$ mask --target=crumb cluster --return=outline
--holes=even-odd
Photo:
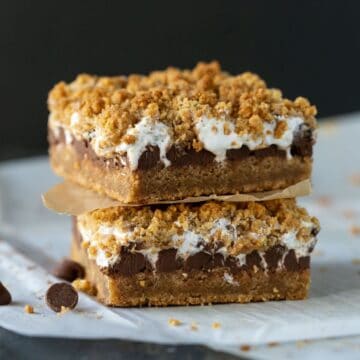
[[[72,282],[72,286],[78,291],[85,293],[90,296],[96,296],[97,291],[95,287],[87,280],[78,278]]]
[[[236,255],[254,250],[262,250],[274,245],[280,241],[281,235],[290,231],[296,231],[298,240],[305,242],[310,241],[314,236],[312,232],[319,229],[318,219],[309,216],[305,209],[297,207],[294,199],[285,199],[262,202],[230,203],[209,202],[201,204],[175,204],[167,206],[157,207],[146,206],[141,208],[125,207],[117,207],[99,210],[80,215],[77,219],[79,228],[92,235],[90,240],[83,239],[83,245],[87,247],[90,255],[95,257],[98,249],[103,250],[108,257],[118,254],[122,245],[129,246],[132,242],[144,248],[156,247],[163,248],[169,248],[173,246],[173,237],[177,237],[181,243],[184,233],[189,231],[197,234],[214,248],[226,246],[229,255]],[[121,242],[114,236],[114,232],[121,235]],[[105,235],[101,230],[112,228]]]
[[[218,322],[213,322],[212,325],[213,330],[214,329],[218,329],[221,328],[221,324]]]
[[[301,116],[311,128],[315,127],[316,108],[305,98],[299,97],[293,101],[283,98],[280,90],[267,88],[266,83],[258,75],[248,72],[233,76],[223,71],[217,61],[209,63],[198,63],[193,70],[182,70],[171,67],[163,71],[154,71],[147,76],[141,75],[103,77],[81,74],[71,83],[60,82],[51,90],[48,100],[49,109],[53,118],[78,134],[86,134],[90,136],[95,132],[101,132],[101,147],[117,146],[120,142],[133,143],[134,137],[125,133],[145,116],[168,125],[175,144],[189,147],[193,146],[197,150],[203,148],[196,136],[195,125],[202,116],[224,118],[233,121],[237,134],[249,134],[256,136],[262,132],[264,122],[277,121],[275,136],[279,137],[286,129],[286,123],[277,116]],[[75,122],[71,117],[75,112],[79,114]]]
[[[32,306],[28,304],[26,304],[24,308],[24,311],[29,314],[33,314],[34,313],[34,309],[33,306]]]
[[[171,326],[180,326],[182,324],[180,320],[174,318],[170,318],[168,321],[168,324]]]

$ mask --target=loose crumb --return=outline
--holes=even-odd
[[[24,311],[29,314],[33,314],[34,313],[34,309],[31,305],[27,304],[26,304],[24,308]]]
[[[320,124],[320,130],[324,132],[327,135],[333,135],[337,132],[338,128],[338,125],[336,125],[335,120],[330,120],[332,121],[327,121],[323,123]]]
[[[316,200],[319,205],[323,207],[327,207],[331,206],[332,202],[332,200],[329,196],[325,196],[325,195],[323,196],[319,196]]]
[[[198,325],[194,322],[192,322],[190,326],[190,329],[193,331],[197,331],[198,329]]]
[[[91,296],[95,296],[97,292],[96,288],[87,280],[83,279],[77,279],[72,282],[72,286],[77,290],[85,293]]]
[[[354,225],[352,226],[351,226],[350,230],[352,235],[356,236],[360,236],[360,226]]]
[[[310,342],[308,341],[310,340],[298,340],[300,341],[296,341],[296,345],[298,348],[302,348],[303,347]]]
[[[221,324],[218,322],[213,322],[212,325],[213,330],[214,329],[218,329],[221,328]]]
[[[145,283],[146,285],[145,280],[141,280],[140,279],[139,284],[141,287],[145,287]]]
[[[345,210],[343,213],[344,217],[347,219],[351,219],[355,218],[356,214],[355,211],[351,210]]]
[[[56,314],[60,316],[63,315],[71,310],[69,307],[61,306],[61,308],[60,312],[59,312]]]
[[[246,352],[251,350],[251,346],[249,345],[243,344],[245,345],[241,345],[240,348],[240,350]]]
[[[177,319],[173,318],[170,318],[168,321],[169,325],[174,326],[179,326],[181,325],[181,321]]]
[[[321,272],[325,272],[329,269],[325,266],[321,266],[320,268],[319,266],[319,271]]]
[[[320,250],[314,250],[312,253],[313,256],[323,256],[324,254],[324,252]]]
[[[356,259],[352,259],[352,264],[355,265],[360,265],[360,258],[354,258]]]
[[[279,346],[279,343],[277,342],[270,342],[266,345],[269,347],[274,347]]]
[[[356,186],[360,186],[360,173],[355,173],[350,176],[350,181],[352,185]]]

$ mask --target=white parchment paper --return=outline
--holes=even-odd
[[[320,131],[315,159],[314,194],[299,201],[314,215],[318,216],[323,227],[313,256],[312,269],[312,286],[309,299],[304,301],[183,307],[130,309],[114,309],[105,307],[83,294],[75,311],[59,316],[46,307],[43,297],[48,285],[54,280],[48,272],[56,260],[67,255],[70,242],[70,219],[50,212],[42,207],[40,193],[59,181],[51,174],[45,158],[4,164],[0,168],[0,280],[10,289],[14,301],[12,305],[0,307],[0,326],[28,335],[85,338],[119,338],[162,343],[198,343],[225,350],[238,348],[242,344],[257,344],[360,334],[360,236],[350,232],[360,225],[360,185],[357,185],[356,174],[360,174],[360,145],[357,139],[360,133],[360,121],[344,121],[336,125],[324,126]],[[26,314],[23,309],[26,303],[35,307],[35,314]],[[181,321],[181,325],[176,327],[169,326],[168,318],[175,318]],[[193,332],[190,328],[192,322],[197,322],[198,330]],[[211,326],[213,322],[219,322],[222,327],[215,329]]]

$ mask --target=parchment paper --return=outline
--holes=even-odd
[[[263,354],[271,354],[272,348],[265,346],[269,342],[280,342],[360,334],[360,236],[353,230],[360,225],[360,186],[353,175],[360,172],[360,144],[357,140],[360,129],[360,120],[348,123],[344,120],[337,125],[339,129],[328,134],[320,129],[318,144],[315,152],[314,195],[299,199],[300,204],[306,206],[309,212],[319,218],[322,226],[318,243],[312,257],[312,285],[309,299],[304,301],[183,307],[130,309],[107,308],[82,293],[76,310],[59,317],[45,306],[43,298],[49,282],[55,280],[47,273],[57,260],[68,254],[70,242],[70,218],[49,211],[43,207],[39,195],[42,190],[55,184],[57,180],[52,174],[45,159],[10,163],[0,166],[0,252],[0,280],[10,289],[14,300],[12,306],[0,306],[0,326],[26,335],[83,338],[117,338],[164,343],[198,343],[226,351],[241,354],[240,344],[265,344]],[[34,305],[35,314],[29,315],[22,310],[25,304]],[[179,327],[168,326],[169,317],[182,321]],[[189,330],[191,322],[197,322],[198,331]],[[288,353],[277,350],[278,358],[285,358]],[[219,322],[222,326],[216,330],[212,328],[212,322]],[[250,351],[245,356],[252,356]]]
[[[118,201],[84,188],[78,185],[68,182],[64,182],[56,185],[42,195],[43,202],[46,207],[56,212],[71,215],[79,215],[93,210],[119,206],[142,206],[138,204],[125,204]],[[270,191],[259,193],[239,194],[219,196],[215,195],[196,197],[190,197],[185,199],[174,201],[161,201],[156,204],[184,203],[194,203],[209,200],[215,200],[231,202],[260,201],[303,196],[309,195],[311,191],[311,184],[310,180],[305,180],[281,190]]]

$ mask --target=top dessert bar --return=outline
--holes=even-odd
[[[50,113],[48,124],[51,162],[56,173],[83,186],[104,193],[125,203],[149,203],[164,200],[172,200],[201,195],[245,193],[281,189],[310,177],[311,172],[316,110],[305,98],[299,97],[293,101],[283,98],[280,90],[268,88],[261,78],[249,72],[234,76],[222,71],[217,62],[199,63],[193,70],[181,70],[174,68],[153,72],[147,76],[137,75],[110,77],[80,75],[71,83],[60,82],[50,92],[48,102]]]

